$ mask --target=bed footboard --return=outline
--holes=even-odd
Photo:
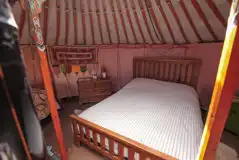
[[[105,156],[113,160],[123,160],[126,158],[129,160],[167,160],[173,160],[177,159],[165,154],[144,145],[109,130],[97,125],[82,118],[78,117],[75,115],[71,115],[70,117],[72,121],[73,130],[74,138],[74,142],[77,146],[81,143],[83,143],[89,146],[90,148],[95,150]]]

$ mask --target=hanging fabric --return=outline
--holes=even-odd
[[[28,82],[27,78],[24,64],[20,54],[20,47],[18,39],[18,32],[16,24],[11,12],[10,6],[7,3],[7,1],[0,1],[0,65],[1,69],[0,76],[1,74],[0,83],[0,147],[0,155],[5,157],[14,158],[18,160],[29,160],[33,157],[39,159],[45,159],[43,136],[40,124],[38,120],[35,112],[35,108],[33,104],[31,93]],[[3,148],[9,148],[10,152],[5,152],[1,149]]]

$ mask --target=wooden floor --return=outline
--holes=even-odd
[[[77,99],[69,99],[65,101],[64,102],[64,109],[59,112],[60,116],[61,124],[63,132],[64,140],[67,150],[68,150],[69,160],[103,160],[104,158],[103,156],[85,146],[77,147],[73,145],[73,138],[71,130],[71,126],[69,116],[70,114],[74,113],[74,110],[77,109],[81,111],[89,107],[94,104],[88,104],[81,106],[77,103]],[[239,136],[236,136],[230,133],[225,131],[223,134],[221,141],[223,143],[227,145],[221,145],[217,160],[228,160],[228,158],[231,160],[239,160]],[[56,137],[55,136],[53,126],[50,120],[48,123],[43,125],[43,130],[45,138],[47,144],[52,146],[53,148],[53,152],[59,153],[59,150]],[[234,149],[229,149],[232,148]]]

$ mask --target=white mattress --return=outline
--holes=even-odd
[[[196,159],[198,151],[203,128],[203,124],[201,119],[199,103],[197,94],[193,88],[186,85],[167,82],[140,78],[138,78],[133,80],[118,92],[101,102],[91,107],[80,114],[79,117],[83,118],[96,124],[148,146],[162,152],[181,160],[192,160]]]

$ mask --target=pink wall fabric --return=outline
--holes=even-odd
[[[208,107],[210,100],[214,84],[222,48],[223,43],[207,43],[203,44],[192,44],[179,46],[177,45],[124,45],[105,47],[99,47],[99,51],[98,55],[99,61],[99,65],[103,65],[106,67],[108,74],[112,79],[115,92],[127,84],[133,77],[132,64],[133,57],[138,56],[149,56],[186,57],[197,58],[202,60],[202,66],[201,68],[197,91],[199,95],[202,107]]]
[[[117,91],[128,83],[133,78],[132,63],[133,57],[140,56],[164,56],[171,57],[169,56],[178,57],[188,57],[197,58],[202,60],[202,65],[198,85],[197,91],[199,95],[202,107],[208,107],[210,101],[213,88],[215,80],[223,43],[205,43],[201,44],[175,45],[121,45],[103,45],[97,46],[98,50],[98,65],[88,64],[88,69],[90,73],[93,68],[97,71],[98,67],[104,66],[107,70],[107,74],[111,77],[113,84],[114,91]],[[34,73],[27,73],[33,77],[34,77],[34,74],[40,72],[34,72],[31,70],[32,66],[27,64],[28,71]],[[28,55],[32,55],[29,52],[29,46],[27,46],[28,49],[23,50],[25,56]],[[59,68],[54,68],[55,74],[59,74]],[[33,78],[30,76],[29,79],[35,82]],[[32,58],[28,58],[27,61],[28,61]],[[35,66],[38,68],[40,66]]]

